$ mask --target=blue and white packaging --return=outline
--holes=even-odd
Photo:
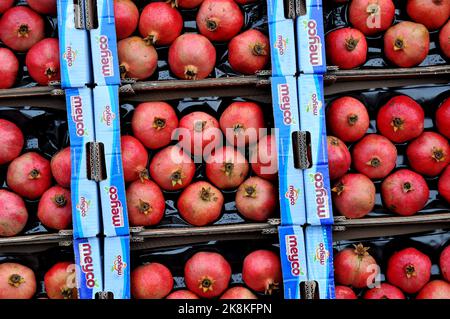
[[[96,133],[96,142],[103,144],[106,170],[106,178],[99,183],[103,222],[103,228],[105,236],[109,237],[116,236],[124,236],[129,234],[129,226],[126,201],[126,195],[122,163],[121,148],[120,119],[120,111],[118,86],[98,86],[94,88],[94,113]]]
[[[303,225],[306,221],[306,212],[304,204],[303,173],[302,169],[296,169],[294,165],[294,158],[292,136],[294,132],[300,131],[300,123],[298,105],[296,81],[295,77],[271,77],[273,111],[276,131],[277,148],[278,160],[279,192],[281,219],[282,225]]]
[[[267,8],[268,22],[270,23],[274,22],[283,21],[288,19],[290,18],[285,15],[287,11],[285,7],[286,5],[284,0],[267,0]]]
[[[105,287],[105,292],[111,292],[114,299],[130,299],[130,238],[126,235],[121,237],[106,237],[104,240],[104,265]]]
[[[297,63],[294,28],[294,21],[289,19],[281,21],[273,22],[269,22],[269,33],[271,49],[271,54],[272,76],[293,76],[297,74]]]
[[[79,299],[94,299],[97,292],[103,291],[103,271],[102,273],[103,266],[101,256],[100,244],[99,239],[95,237],[92,238],[74,239],[74,247],[76,267],[76,279]]]
[[[92,90],[88,88],[73,88],[65,90],[68,120],[68,124],[70,136],[71,160],[71,194],[72,208],[73,234],[74,238],[84,238],[97,236],[100,232],[100,212],[97,182],[88,179],[87,144],[95,140],[95,135],[93,117]]]

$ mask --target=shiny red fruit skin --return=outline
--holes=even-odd
[[[380,287],[373,288],[367,291],[364,295],[364,299],[405,299],[405,297],[402,291],[396,287],[391,285],[387,283],[382,283],[381,282]]]
[[[408,14],[411,19],[416,22],[425,25],[430,31],[435,30],[440,28],[447,22],[450,17],[450,2],[446,0],[408,0],[406,8]]]
[[[335,299],[346,299],[353,300],[358,299],[356,295],[353,290],[349,287],[343,286],[339,286],[339,285],[335,287]]]
[[[439,45],[441,49],[441,50],[448,59],[450,59],[450,19],[444,26],[441,30],[439,34]]]
[[[71,152],[70,147],[67,147],[55,154],[52,158],[50,163],[51,169],[52,174],[57,183],[61,186],[65,188],[70,188],[71,184]]]
[[[51,267],[46,273],[44,277],[44,282],[46,290],[47,295],[49,299],[77,299],[77,294],[75,274],[75,265],[70,262],[59,262]]]
[[[0,2],[0,14],[3,14],[5,12],[14,5],[15,0],[5,0]]]
[[[53,186],[46,191],[42,196],[39,202],[37,214],[38,218],[46,227],[57,230],[61,230],[68,229],[72,221],[72,216],[71,195],[70,191],[59,186]]]
[[[200,6],[203,1],[204,0],[173,0],[176,1],[178,7],[185,9],[192,9],[197,7]]]
[[[33,270],[27,267],[20,264],[7,262],[0,264],[0,299],[29,299],[33,298],[36,292],[36,279]]]
[[[164,102],[147,102],[139,104],[136,108],[132,118],[132,124],[133,135],[143,143],[145,147],[152,149],[159,149],[171,143],[173,131],[178,127],[178,119],[174,109],[168,104]]]
[[[35,44],[28,52],[26,58],[26,66],[31,77],[40,85],[48,85],[51,81],[60,81],[60,71],[59,48],[58,38],[46,38]]]
[[[332,136],[328,136],[327,139],[328,156],[329,174],[330,180],[334,180],[339,178],[343,176],[347,173],[350,168],[351,164],[351,156],[349,151],[347,147],[344,142],[336,137]]]
[[[256,147],[251,154],[250,161],[253,172],[260,177],[268,180],[272,182],[277,181],[278,175],[278,155],[275,135],[265,135],[259,139],[259,141]]]
[[[428,30],[424,25],[407,21],[403,21],[389,28],[384,35],[384,52],[387,59],[396,66],[406,68],[417,66],[424,61],[428,54],[430,45],[430,38]]]
[[[362,174],[353,174],[347,174],[336,181],[332,190],[332,195],[333,203],[337,211],[342,215],[348,218],[362,218],[371,212],[375,204],[375,187],[372,181],[366,176]]]
[[[20,233],[24,228],[27,222],[28,218],[28,214],[27,209],[24,202],[21,197],[15,194],[4,189],[0,189],[0,237],[9,237],[14,236]]]
[[[124,177],[125,182],[132,182],[138,179],[143,179],[148,178],[148,172],[146,168],[148,161],[148,154],[145,148],[139,140],[132,136],[122,136],[121,139],[122,161],[123,165]]]
[[[139,17],[139,12],[137,7],[132,0],[114,0],[114,14],[116,30],[117,39],[120,40],[128,37],[132,35],[136,29],[138,25]]]
[[[169,294],[166,298],[167,299],[179,299],[183,300],[192,299],[198,299],[200,298],[193,293],[188,290],[178,290]]]
[[[41,14],[48,15],[56,16],[57,10],[57,1],[55,0],[27,0],[28,5],[35,11]]]
[[[359,67],[366,62],[367,56],[367,44],[366,39],[363,33],[356,29],[347,27],[349,28],[344,28],[338,29],[327,34],[326,37],[327,57],[329,64],[337,66],[341,69],[351,69]]]
[[[430,176],[436,176],[440,174],[450,162],[450,146],[448,140],[440,134],[433,132],[425,132],[409,144],[406,152],[410,166],[417,172],[423,175]]]
[[[328,106],[326,116],[329,133],[345,142],[354,142],[362,138],[369,128],[369,116],[366,108],[364,104],[355,98],[349,96],[345,96],[335,100]]]
[[[439,178],[438,185],[438,191],[441,197],[443,197],[449,204],[450,202],[450,164],[444,171]]]
[[[17,6],[9,9],[3,14],[0,20],[0,40],[7,46],[13,50],[19,52],[25,52],[31,48],[34,45],[44,38],[44,21],[41,16],[28,7],[24,6]],[[56,54],[60,53],[57,49]]]
[[[234,0],[204,0],[197,14],[196,20],[199,31],[202,34],[212,41],[228,41],[239,33],[244,24],[244,16],[241,11],[241,10]]]
[[[433,280],[428,283],[421,289],[416,298],[417,299],[450,299],[450,285],[449,283],[442,280]]]
[[[258,30],[250,29],[236,36],[229,42],[228,49],[228,59],[231,66],[234,71],[247,75],[254,75],[258,71],[265,69],[270,59],[270,45],[268,37]]]
[[[436,126],[439,132],[443,135],[448,139],[450,139],[450,98],[447,98],[440,106],[436,112]],[[450,42],[450,34],[449,36],[449,44]]]
[[[406,248],[393,254],[390,258],[388,262],[386,274],[388,282],[400,288],[404,293],[412,294],[417,292],[424,287],[425,284],[429,281],[431,273],[431,266],[432,266],[430,258],[426,255],[414,248]]]
[[[450,283],[450,245],[449,245],[441,252],[439,260],[439,264],[441,272],[442,277],[448,282]]]
[[[150,174],[153,180],[163,189],[169,191],[175,191],[187,187],[191,182],[195,173],[195,164],[189,156],[176,146],[168,146],[156,154],[153,158],[150,164]]]
[[[281,268],[281,264],[279,256],[273,252],[268,250],[257,250],[246,256],[243,263],[242,276],[244,283],[252,290],[270,295],[274,290],[278,289],[282,279]]]
[[[230,288],[220,297],[220,299],[229,300],[235,300],[254,299],[258,299],[255,294],[254,294],[248,289],[244,287],[238,286]]]
[[[411,98],[407,96],[402,95],[400,96],[396,96],[392,98],[384,105],[379,110],[377,116],[377,125],[379,132],[390,140],[395,143],[403,143],[418,137],[423,132],[424,126],[424,112],[421,106]]]
[[[163,299],[172,291],[174,282],[173,277],[169,269],[164,265],[157,263],[151,263],[137,267],[131,272],[131,293],[134,298],[139,299]]]
[[[19,63],[16,57],[12,51],[7,48],[0,48],[0,73],[2,76],[0,79],[0,89],[7,89],[13,87],[16,81],[19,68]]]
[[[354,146],[352,150],[353,165],[358,172],[363,174],[372,179],[380,179],[385,177],[396,167],[397,153],[397,149],[386,137],[374,134],[367,135]]]
[[[231,265],[226,261],[222,255],[214,252],[198,252],[187,261],[184,268],[184,275],[187,288],[201,298],[213,298],[219,296],[227,289],[231,276]]]
[[[157,67],[158,57],[156,50],[152,45],[148,45],[141,37],[133,36],[119,41],[118,44],[118,54],[120,66],[121,77],[142,80],[149,78],[155,71]]]
[[[350,5],[349,10],[349,20],[352,25],[366,35],[373,35],[386,30],[391,26],[395,15],[395,7],[392,0],[353,0]]]
[[[24,154],[12,161],[8,168],[7,175],[7,184],[14,192],[23,197],[30,199],[38,199],[51,185],[51,173],[50,162],[35,152],[30,152]]]
[[[0,153],[0,165],[2,165],[10,162],[19,156],[22,150],[24,143],[24,138],[23,134],[16,124],[7,120],[0,119],[0,145],[2,145],[2,150]]]

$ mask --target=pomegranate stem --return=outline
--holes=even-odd
[[[59,194],[55,196],[54,200],[55,204],[59,207],[63,207],[66,206],[67,201],[66,197],[62,194]]]
[[[18,274],[13,274],[9,277],[8,282],[9,285],[14,287],[17,288],[23,283],[25,283],[25,279],[21,276]]]
[[[252,51],[253,55],[258,56],[265,56],[267,55],[267,51],[265,49],[265,44],[257,43],[253,46],[253,47]]]

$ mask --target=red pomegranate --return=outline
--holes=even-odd
[[[351,165],[351,156],[345,143],[336,137],[328,136],[327,138],[328,158],[329,172],[330,180],[334,180],[341,177],[347,173]]]
[[[433,132],[425,132],[409,144],[406,152],[410,166],[417,172],[423,175],[432,176],[436,176],[441,173],[450,162],[450,146],[448,140],[440,134]]]
[[[396,66],[406,68],[416,66],[423,62],[428,55],[430,43],[429,34],[428,30],[424,25],[407,21],[403,21],[389,28],[384,36],[384,52],[387,59]]]
[[[158,57],[157,53],[154,47],[146,43],[142,38],[135,36],[123,39],[118,42],[118,54],[120,66],[121,78],[131,78],[141,80],[147,79],[149,77],[154,73],[157,67]]]
[[[429,197],[429,188],[424,178],[420,175],[412,171],[405,169],[401,169],[388,176],[383,182],[381,186],[381,194],[385,207],[391,211],[403,216],[409,216],[413,215],[420,210],[423,209],[427,202]]]
[[[339,286],[339,285],[335,287],[335,299],[350,299],[355,300],[353,299],[358,299],[354,291],[350,288],[346,286]]]
[[[14,5],[15,0],[5,0],[0,2],[0,14],[3,14],[5,12]]]
[[[338,284],[347,285],[356,288],[365,288],[373,283],[379,271],[379,267],[373,257],[368,252],[369,248],[364,246],[360,243],[351,248],[346,248],[340,251],[335,255],[334,260],[335,279]]]
[[[205,37],[203,35],[191,33],[185,33],[177,38],[172,44],[169,49],[168,61],[170,69],[178,78],[188,80],[200,80],[208,77],[214,68],[216,60],[216,50],[210,41]]]
[[[57,183],[61,186],[68,189],[71,185],[71,152],[70,147],[67,147],[55,154],[52,158],[50,163],[51,169],[52,174]]]
[[[156,225],[163,219],[165,208],[165,200],[163,194],[158,185],[151,181],[147,180],[136,180],[128,186],[126,193],[127,200],[128,214],[131,226],[151,226]]]
[[[416,22],[424,25],[430,30],[434,30],[438,29],[444,25],[450,17],[450,2],[446,0],[408,0],[406,8],[408,14],[411,19]]]
[[[78,299],[77,293],[76,282],[75,265],[70,262],[58,262],[47,271],[44,277],[44,282],[48,298],[51,299]]]
[[[2,263],[0,266],[0,299],[29,299],[33,298],[36,292],[36,279],[33,270],[27,267],[20,264],[14,263]]]
[[[442,51],[446,57],[450,59],[450,21],[448,21],[441,30],[439,34],[439,44]]]
[[[219,298],[224,300],[231,299],[237,300],[250,299],[258,299],[255,294],[254,294],[248,289],[244,287],[238,286],[230,288]]]
[[[8,168],[7,175],[7,184],[13,191],[23,197],[30,199],[38,199],[51,185],[51,170],[49,161],[38,154],[34,152],[30,152],[24,154],[12,161]]]
[[[202,0],[173,0],[175,4],[175,6],[185,9],[192,9],[198,7],[204,1]]]
[[[39,202],[37,216],[44,226],[52,229],[59,230],[67,229],[71,225],[72,217],[71,195],[70,191],[59,186],[55,186],[48,189],[42,196]]]
[[[362,138],[369,128],[369,116],[366,108],[364,104],[355,98],[348,96],[344,96],[333,101],[328,107],[326,116],[328,131],[335,136],[345,142],[354,142]]]
[[[402,291],[396,287],[391,285],[387,283],[382,283],[381,282],[380,287],[373,288],[367,291],[364,295],[364,299],[405,299],[405,297]]]
[[[134,136],[142,142],[145,147],[152,149],[159,149],[171,143],[173,131],[178,127],[178,119],[174,109],[168,104],[164,102],[145,102],[147,103],[142,103],[137,106],[133,115],[131,124]]]
[[[195,174],[195,165],[191,158],[179,148],[176,146],[168,146],[156,154],[153,158],[150,164],[150,174],[152,178],[162,189],[170,191],[180,190],[180,189],[184,188],[190,184]]]
[[[0,165],[2,165],[10,162],[19,156],[22,150],[24,143],[24,138],[23,134],[16,124],[4,119],[0,119],[0,145],[2,145],[2,150],[0,153]]]
[[[251,166],[254,173],[260,177],[264,178],[270,181],[275,182],[278,177],[278,156],[276,138],[274,135],[265,135],[259,139],[258,143],[251,153],[250,160]]]
[[[392,0],[353,0],[350,5],[349,10],[349,20],[352,25],[366,35],[373,35],[386,30],[391,26],[395,15],[395,7]]]
[[[47,15],[51,15],[55,16],[57,12],[57,5],[56,0],[27,0],[28,5],[34,10],[39,13],[42,14]]]
[[[24,202],[21,197],[13,193],[3,189],[0,189],[0,236],[5,237],[15,236],[21,232],[24,228],[27,222],[28,218],[28,214],[27,209]]]
[[[222,255],[214,252],[198,252],[187,261],[184,268],[184,275],[187,288],[197,295],[203,298],[213,298],[219,296],[227,289],[231,276],[231,265],[226,261]]]
[[[258,141],[261,134],[261,129],[265,128],[264,116],[261,107],[257,104],[253,102],[234,102],[224,110],[220,118],[220,126],[226,137],[229,143],[232,143],[232,146],[242,147],[246,145],[253,144]]]
[[[450,139],[450,98],[447,98],[441,105],[436,112],[436,126],[439,132],[443,135],[448,139]]]
[[[148,178],[148,170],[146,169],[148,161],[148,154],[145,148],[139,140],[131,136],[122,136],[121,139],[122,161],[123,165],[124,175],[125,182],[131,182],[140,179],[142,180]]]
[[[245,284],[250,288],[255,291],[271,295],[274,291],[279,289],[279,285],[282,280],[281,265],[279,256],[273,252],[268,250],[256,250],[245,257],[242,270],[242,277]]]
[[[42,17],[28,7],[24,6],[17,6],[9,9],[4,13],[0,20],[0,39],[3,43],[14,51],[25,52],[31,48],[34,45],[44,38],[44,21]],[[56,55],[60,53],[56,50]]]
[[[134,298],[139,299],[163,299],[172,291],[174,281],[173,277],[169,269],[164,265],[157,263],[151,263],[144,265],[142,265],[133,270],[131,274],[131,293]]]
[[[367,52],[367,44],[366,39],[363,33],[356,29],[347,27],[345,28],[338,29],[327,34],[326,38],[327,56],[329,64],[337,66],[341,69],[352,69],[360,66],[366,62]]]
[[[225,147],[218,149],[210,156],[206,160],[206,176],[212,183],[221,189],[231,189],[236,188],[243,183],[249,172],[249,165],[244,155],[233,147],[225,146]]]
[[[374,134],[370,134],[366,136],[353,147],[352,152],[353,164],[356,170],[372,179],[380,179],[385,177],[396,167],[397,153],[397,149],[386,137]]]
[[[391,98],[388,102],[379,109],[377,116],[377,126],[380,133],[395,143],[403,143],[419,136],[423,132],[424,126],[424,112],[421,106],[410,97],[402,95]]]
[[[421,289],[416,298],[417,299],[450,299],[450,285],[449,283],[442,280],[433,280],[428,283]]]
[[[441,253],[440,255],[439,264],[441,272],[442,277],[448,282],[450,282],[450,245],[448,245]]]
[[[116,30],[117,39],[120,40],[128,37],[132,35],[136,29],[138,25],[139,17],[139,12],[137,7],[132,0],[114,0],[114,14]]]
[[[181,194],[178,200],[177,205],[180,215],[190,224],[196,226],[203,226],[211,224],[218,220],[221,214],[224,201],[224,197],[220,191],[208,182],[200,181],[188,186]]]
[[[439,178],[438,185],[438,191],[441,197],[443,197],[449,204],[450,202],[450,164],[444,171]]]
[[[6,89],[10,88],[14,85],[16,81],[19,68],[19,63],[16,57],[12,51],[7,48],[0,48],[0,73],[2,74],[2,78],[0,80],[0,89]]]
[[[337,180],[332,189],[332,197],[334,206],[339,213],[348,218],[362,218],[372,211],[375,204],[375,185],[369,178],[362,174],[347,174]]]
[[[58,39],[52,38],[47,38],[35,44],[28,52],[26,58],[26,66],[31,77],[40,85],[48,85],[51,81],[60,81],[60,71],[59,48]]]
[[[270,57],[270,45],[268,37],[258,30],[250,29],[236,36],[229,42],[228,49],[228,59],[231,66],[234,71],[247,75],[253,75],[258,71],[263,70],[268,64]]]
[[[191,299],[198,299],[200,298],[193,293],[188,290],[178,290],[169,294],[166,298],[167,299],[180,299],[184,300]]]

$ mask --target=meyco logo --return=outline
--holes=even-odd
[[[311,19],[304,24],[306,28],[308,36],[308,47],[310,64],[313,66],[318,66],[322,65],[323,61],[322,52],[322,45],[320,36],[318,36],[317,23],[315,20]]]
[[[75,61],[77,54],[78,54],[76,50],[73,50],[71,45],[69,45],[66,49],[63,55],[64,60],[66,60],[67,64],[68,67],[72,67]]]
[[[283,35],[278,35],[276,41],[273,47],[279,51],[279,55],[284,55],[287,48],[288,40],[288,39],[283,38]]]
[[[299,196],[300,190],[295,188],[294,186],[290,185],[289,186],[288,190],[285,194],[285,197],[289,200],[290,204],[290,205],[294,206],[295,205],[297,201]]]
[[[113,55],[109,47],[109,41],[107,36],[100,36],[98,40],[99,47],[100,51],[100,60],[102,72],[103,77],[110,77],[114,76]]]
[[[118,197],[118,189],[114,186],[110,186],[112,187],[106,188],[106,189],[108,193],[110,201],[110,211],[111,215],[112,223],[114,227],[119,228],[124,226],[124,222],[123,209],[122,204]]]
[[[122,276],[125,268],[127,267],[127,265],[123,260],[121,255],[118,255],[114,260],[112,268],[112,272],[115,272],[118,276]]]
[[[81,96],[71,96],[70,100],[72,116],[72,119],[75,124],[75,127],[76,135],[80,137],[87,135],[87,133],[85,129],[84,121],[83,108],[83,102]]]
[[[92,252],[92,248],[90,244],[88,243],[80,243],[78,249],[79,247],[80,257],[80,266],[82,271],[85,276],[86,284],[87,287],[92,289],[93,288],[97,286],[97,282],[95,278],[93,261]]]
[[[302,270],[299,258],[299,254],[298,241],[297,235],[292,234],[290,235],[285,236],[286,248],[286,252],[287,258],[290,263],[291,273],[292,275],[297,277],[304,274]]]
[[[319,262],[321,266],[325,265],[328,259],[330,254],[328,250],[325,247],[324,243],[319,243],[316,249],[316,254],[315,252],[314,260],[315,262]]]
[[[328,193],[325,187],[323,174],[319,173],[314,174],[310,174],[311,179],[314,184],[315,196],[316,210],[317,216],[321,219],[325,219],[330,217],[330,211],[328,203]]]
[[[322,103],[319,99],[316,93],[311,94],[311,98],[306,107],[306,111],[308,112],[312,112],[314,116],[318,116],[322,107]]]
[[[79,200],[79,202],[76,206],[77,209],[80,213],[81,217],[86,217],[91,203],[91,201],[86,199],[84,196],[81,196]]]
[[[291,110],[290,91],[288,83],[278,84],[279,107],[280,109],[283,113],[283,121],[285,125],[291,125],[293,122]]]
[[[101,122],[106,124],[108,127],[112,126],[112,123],[116,116],[115,113],[113,113],[111,108],[108,104],[107,106],[106,104],[105,109],[102,114]]]

